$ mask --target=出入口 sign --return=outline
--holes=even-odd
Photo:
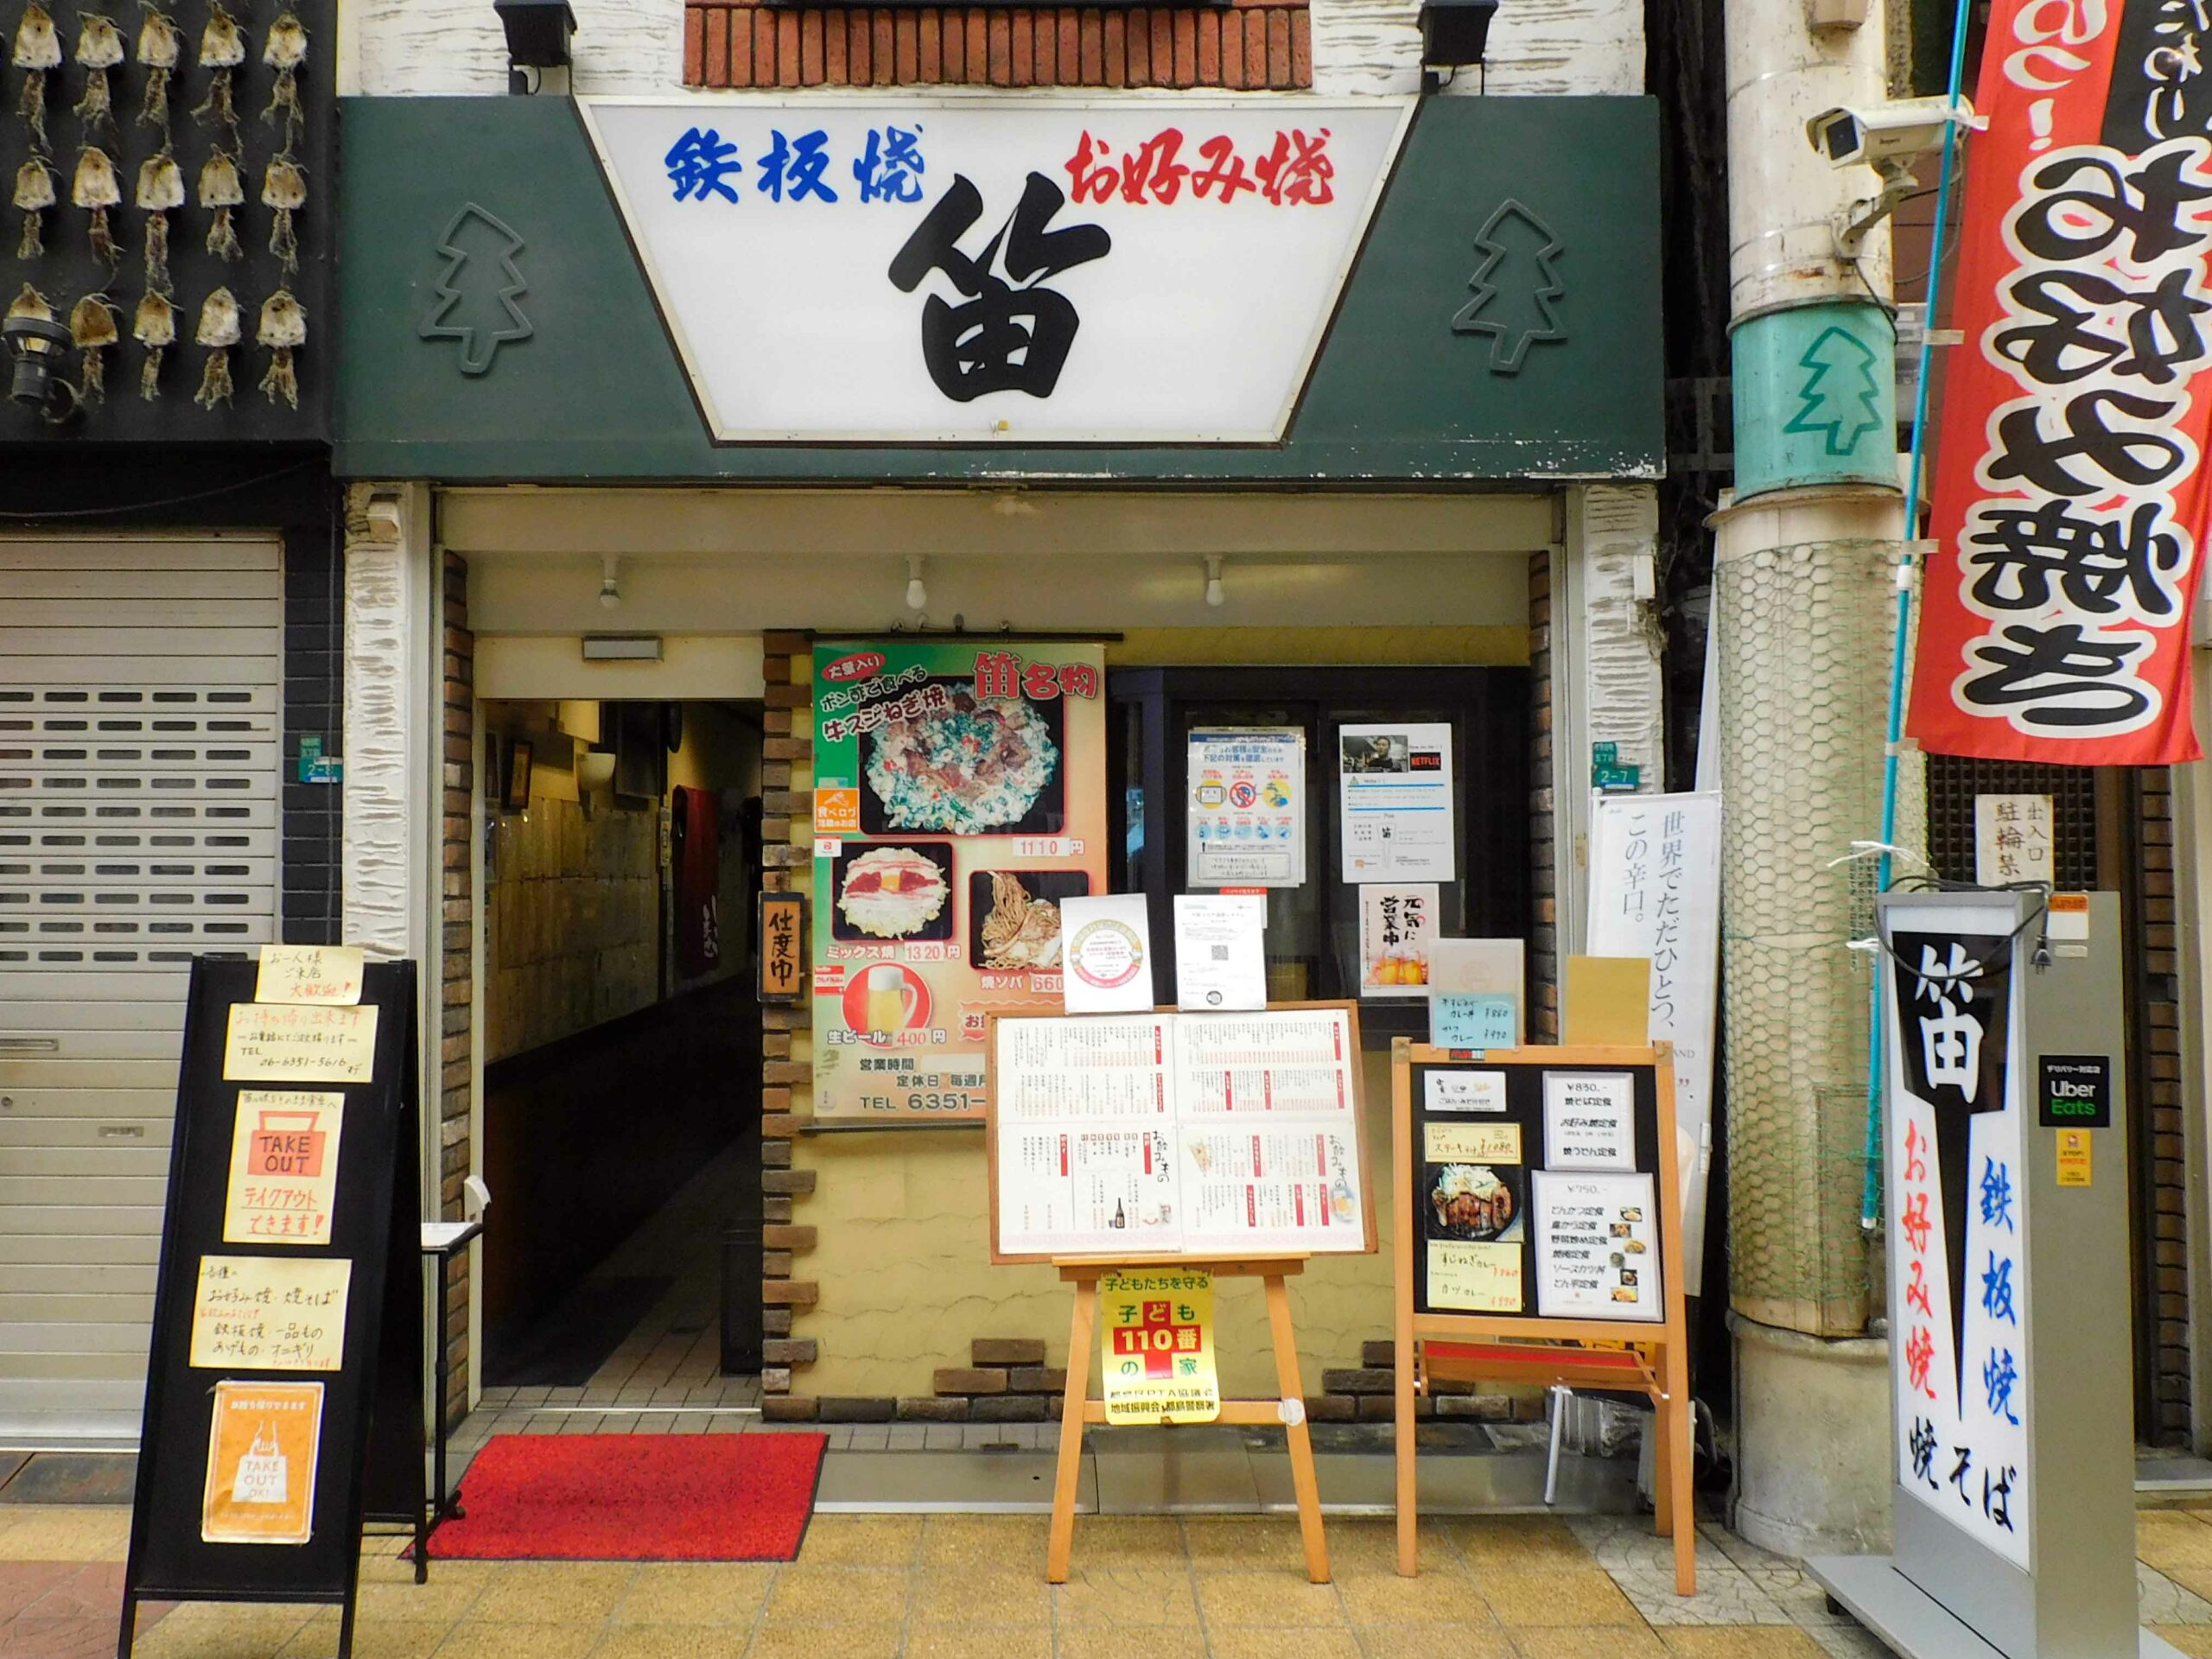
[[[595,144],[716,439],[726,441],[1268,442],[1281,437],[1407,127],[1412,100],[1297,101],[1221,98],[1157,104],[1122,99],[938,104],[917,99],[790,102],[579,100]]]

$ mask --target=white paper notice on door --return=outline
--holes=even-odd
[[[1452,731],[1450,725],[1395,723],[1341,726],[1338,734],[1343,881],[1351,884],[1410,881],[1448,882],[1456,879]]]
[[[1664,1318],[1653,1176],[1647,1174],[1570,1174],[1537,1170],[1532,1176],[1538,1312],[1541,1317],[1649,1321]]]

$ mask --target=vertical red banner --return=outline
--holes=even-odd
[[[2199,758],[2190,709],[2190,622],[2208,500],[2204,452],[2212,409],[2212,29],[2202,8],[2148,0],[1995,0],[1975,101],[1988,126],[1970,140],[1952,314],[1964,341],[1948,354],[1913,689],[1907,730],[1930,752],[2075,765],[2161,765]]]

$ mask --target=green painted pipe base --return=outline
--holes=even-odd
[[[1736,500],[1782,490],[1860,483],[1897,488],[1895,335],[1890,315],[1869,301],[1836,301],[1766,314],[1741,323],[1732,334]]]

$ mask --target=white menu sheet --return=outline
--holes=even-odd
[[[1531,1174],[1538,1312],[1543,1317],[1653,1321],[1665,1319],[1655,1202],[1656,1182],[1650,1174],[1579,1174],[1537,1170]]]
[[[994,1090],[999,1252],[1003,1255],[1348,1253],[1365,1249],[1366,1216],[1355,1099],[1358,1054],[1344,1011],[1334,1009],[999,1020],[996,1023]]]

